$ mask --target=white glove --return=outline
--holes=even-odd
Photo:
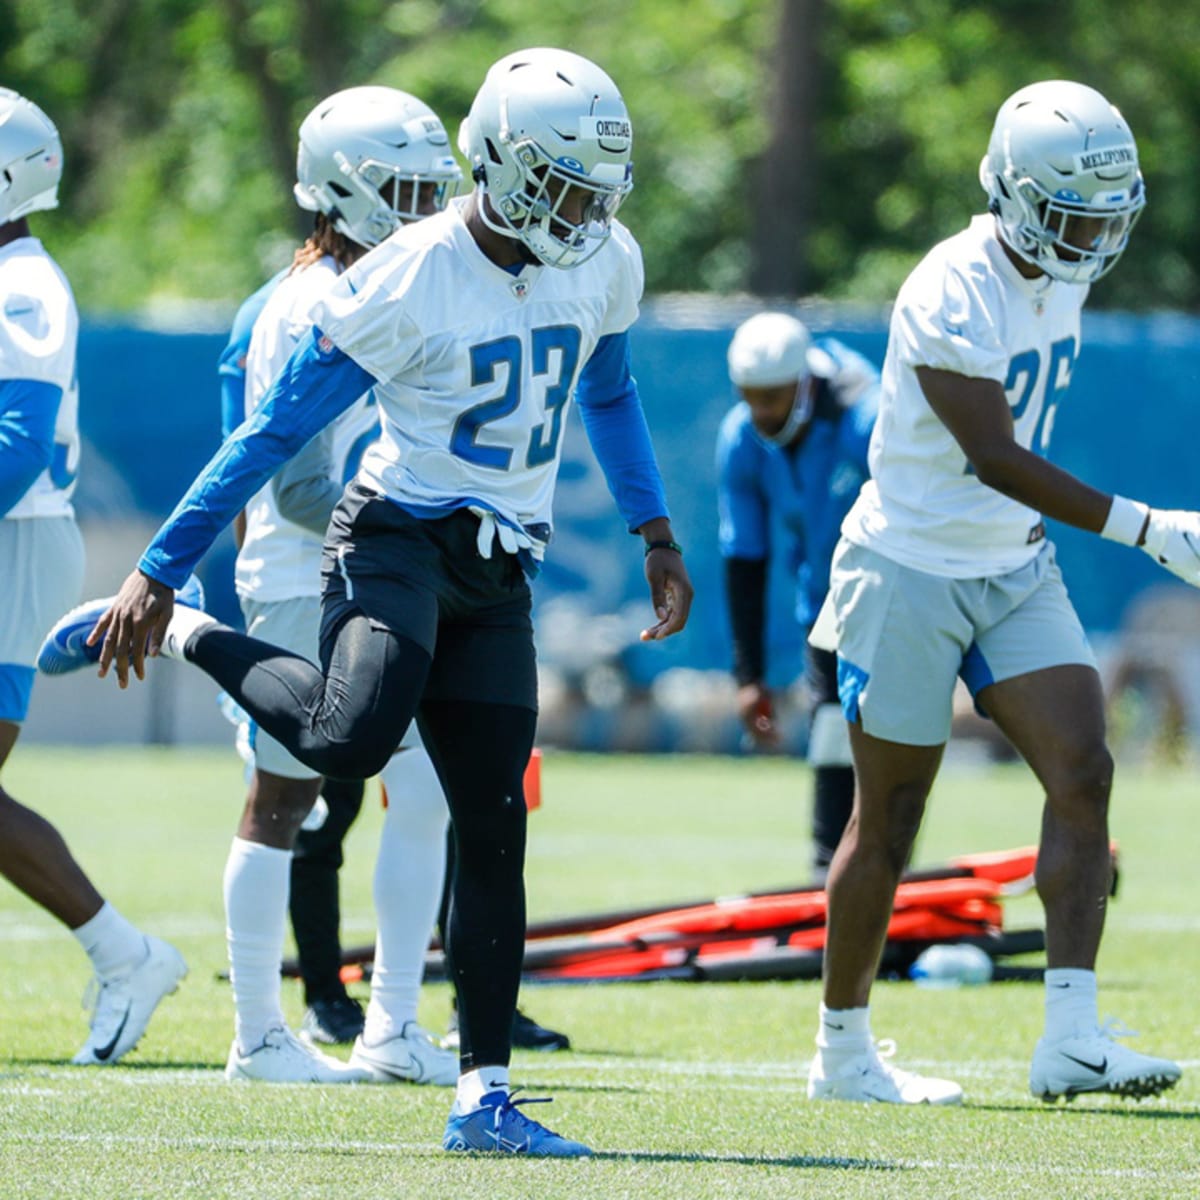
[[[1200,588],[1200,512],[1181,510],[1160,510],[1150,509],[1144,542],[1140,547],[1161,565],[1191,586]]]
[[[477,550],[482,558],[491,559],[495,541],[499,540],[502,551],[514,556],[522,549],[529,550],[539,561],[544,553],[544,545],[525,532],[498,519],[494,512],[479,506],[470,506],[468,510],[479,518],[480,525],[477,537]]]

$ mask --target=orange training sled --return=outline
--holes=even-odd
[[[570,917],[534,924],[528,927],[523,970],[526,978],[548,982],[623,981],[663,979],[710,980],[811,978],[819,977],[827,923],[827,897],[820,884],[723,898]],[[1003,898],[1032,888],[1036,846],[1008,851],[966,855],[951,860],[946,866],[906,873],[898,887],[881,968],[882,974],[902,975],[925,947],[940,942],[969,942],[981,947],[995,959],[1044,950],[1044,934],[1038,929],[1007,931],[1003,928]],[[374,947],[346,951],[344,973],[353,979],[368,975]],[[444,979],[444,959],[436,942],[426,960],[426,980]],[[995,978],[1028,978],[1041,973],[1036,967],[999,967]],[[1113,845],[1115,895],[1117,851]]]

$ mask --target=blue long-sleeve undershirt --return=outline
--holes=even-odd
[[[143,573],[169,586],[180,587],[217,536],[278,469],[324,427],[344,412],[376,382],[372,375],[335,347],[322,350],[320,330],[314,328],[312,336],[295,349],[258,409],[231,434],[202,471],[148,547],[137,566]]]
[[[53,462],[55,426],[62,397],[62,389],[48,382],[23,379],[0,380],[0,517],[4,516],[18,503],[40,475]]]
[[[664,489],[634,377],[630,370],[628,333],[603,336],[580,374],[575,394],[585,431],[622,517],[632,533],[652,519],[668,516]]]

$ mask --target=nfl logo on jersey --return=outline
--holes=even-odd
[[[529,284],[527,280],[517,279],[511,285],[511,290],[514,296],[518,299],[524,299],[529,290]]]

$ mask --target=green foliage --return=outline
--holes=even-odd
[[[86,310],[131,310],[166,301],[236,302],[282,262],[306,227],[289,196],[295,128],[316,99],[340,87],[373,81],[403,87],[428,101],[454,131],[489,63],[524,44],[563,45],[600,61],[621,85],[635,121],[637,186],[623,213],[645,248],[648,290],[744,291],[750,275],[751,192],[770,129],[774,65],[790,59],[816,75],[813,213],[800,237],[810,290],[836,299],[887,302],[919,255],[981,208],[976,171],[996,107],[1012,90],[1039,77],[1079,78],[1118,100],[1138,136],[1151,202],[1121,268],[1098,287],[1094,303],[1139,308],[1200,306],[1200,248],[1193,211],[1200,175],[1194,148],[1200,121],[1200,8],[1151,0],[1132,6],[1111,0],[919,0],[902,6],[874,0],[616,0],[607,2],[500,0],[9,0],[10,19],[0,22],[0,80],[36,98],[59,123],[67,150],[62,209],[36,223],[66,268]],[[816,46],[779,46],[781,4],[804,2],[820,14]]]

